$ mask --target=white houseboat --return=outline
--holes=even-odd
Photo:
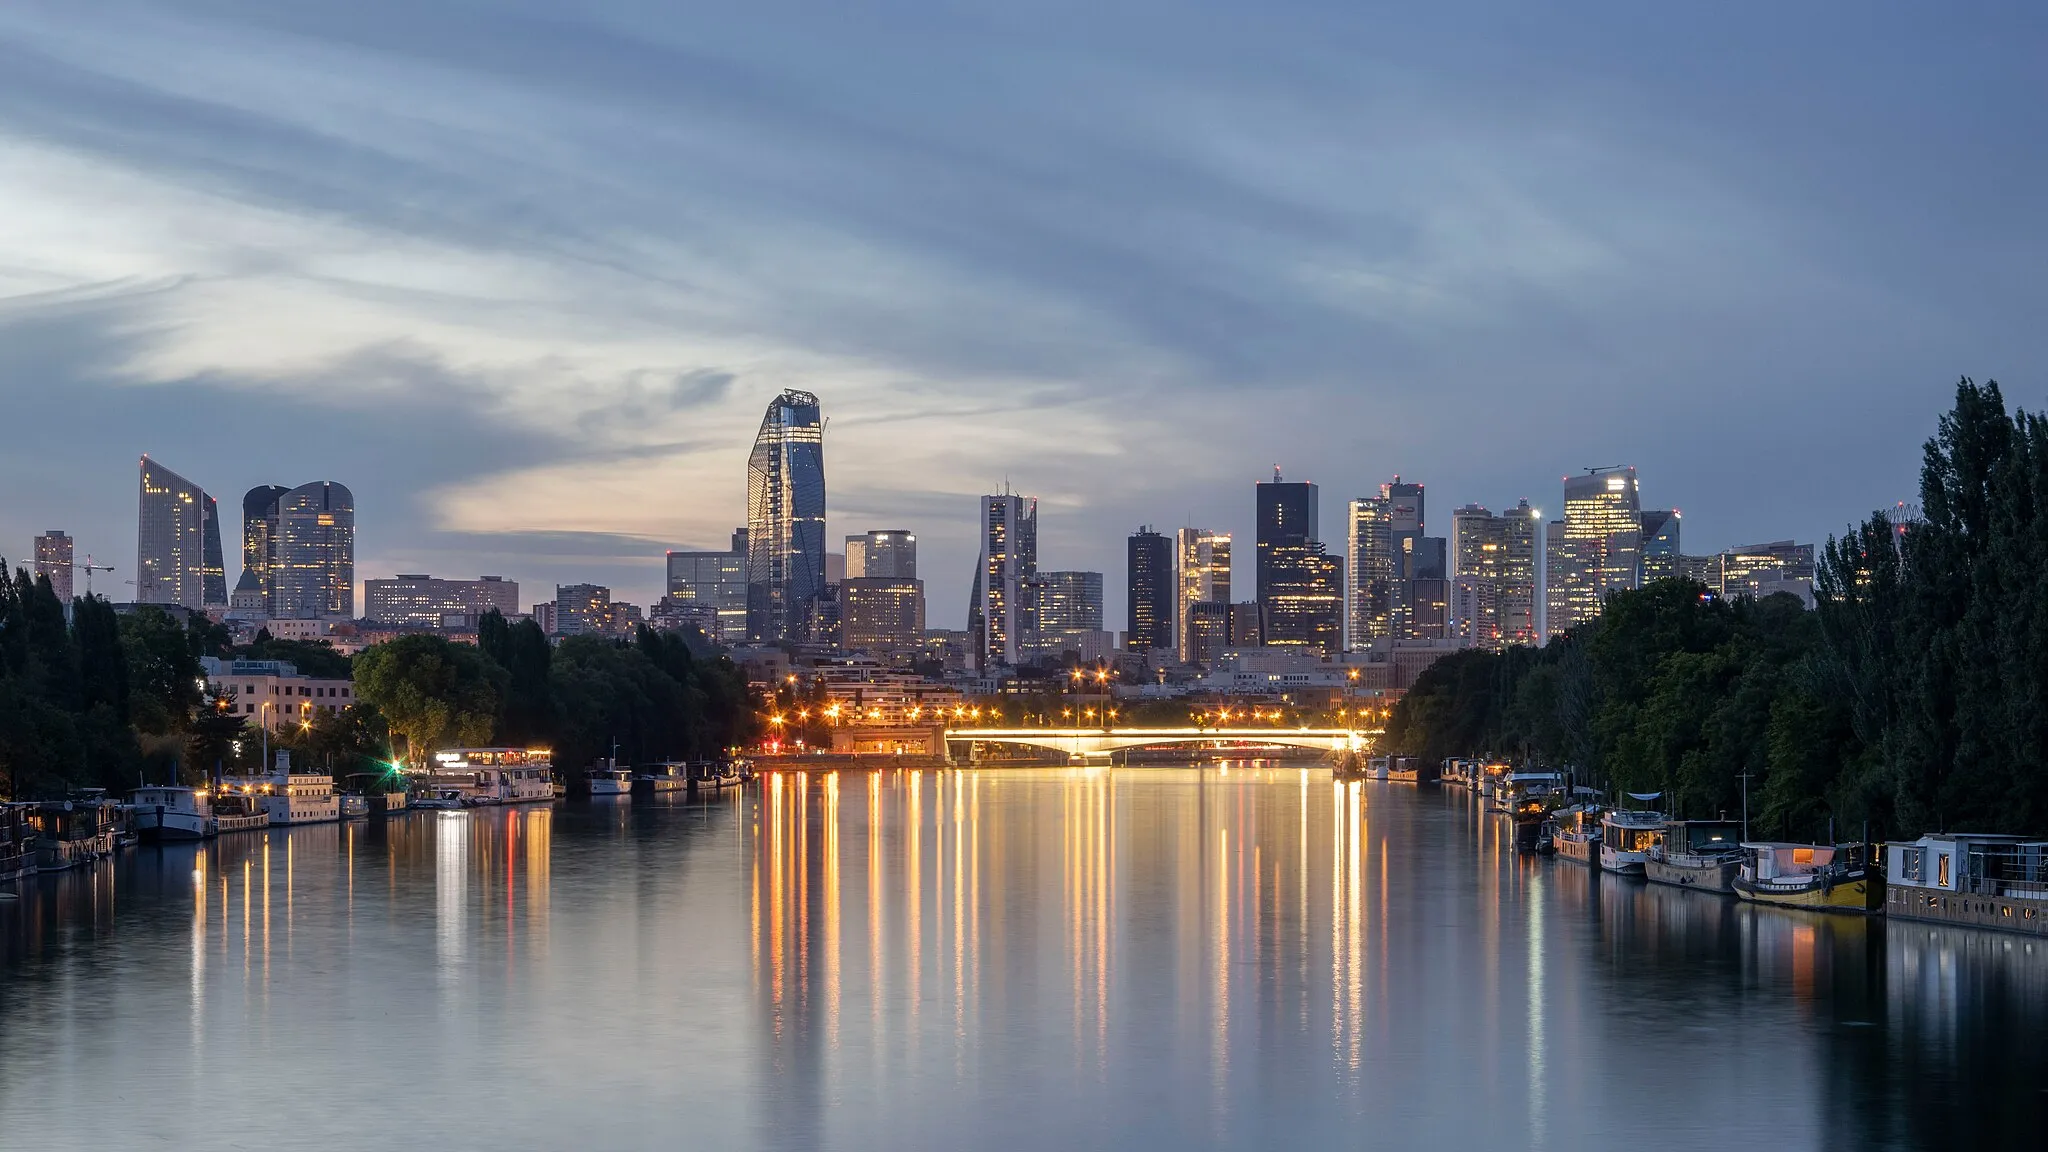
[[[1916,841],[1886,844],[1884,911],[1892,918],[1974,926],[2048,936],[2048,842],[2029,841],[2017,836],[1964,833],[1927,834]]]
[[[1601,820],[1601,842],[1599,848],[1599,861],[1602,869],[1612,873],[1636,875],[1644,874],[1648,851],[1657,841],[1667,824],[1666,816],[1659,811],[1622,809],[1606,811]],[[1656,797],[1636,796],[1637,800]]]
[[[213,835],[211,810],[205,790],[172,784],[141,787],[130,792],[128,807],[134,829],[142,841],[171,841],[204,839]]]
[[[627,769],[616,767],[616,761],[609,761],[591,768],[585,774],[592,798],[629,796],[632,788],[632,773]]]
[[[548,801],[554,799],[552,755],[547,749],[493,747],[444,749],[434,753],[427,783],[429,789],[458,788],[469,804],[515,804]]]
[[[1601,828],[1602,809],[1598,804],[1586,803],[1559,810],[1551,816],[1554,827],[1552,841],[1554,850],[1557,855],[1585,864],[1597,864],[1602,837]]]
[[[270,826],[336,822],[340,818],[340,807],[331,776],[324,773],[292,770],[289,752],[277,751],[274,769],[267,775],[235,777],[224,782],[224,788],[251,798],[268,816]]]

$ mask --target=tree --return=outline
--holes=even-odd
[[[356,656],[354,686],[358,700],[373,706],[385,717],[391,733],[404,740],[406,760],[419,767],[436,747],[487,743],[497,725],[507,680],[506,672],[475,647],[458,644],[438,636],[415,633],[368,649]]]
[[[203,674],[185,627],[160,608],[145,606],[118,619],[124,661],[129,673],[128,692],[130,720],[143,735],[184,733],[194,712],[201,704]]]

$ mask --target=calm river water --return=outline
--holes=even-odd
[[[783,776],[707,805],[648,800],[436,815],[135,850],[96,871],[25,882],[0,907],[0,1148],[716,1149],[1727,1148],[2040,1147],[2048,1114],[2048,944],[2000,935],[1759,909],[1513,855],[1503,827],[1459,791],[1335,783],[1321,770],[1238,767]]]

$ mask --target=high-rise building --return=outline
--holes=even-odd
[[[983,496],[981,504],[981,547],[971,625],[978,623],[977,667],[985,673],[995,667],[1014,667],[1034,655],[1038,645],[1040,584],[1037,579],[1037,500],[1012,494]]]
[[[1188,605],[1181,642],[1181,662],[1207,667],[1233,645],[1232,622],[1235,606],[1224,600],[1201,600]]]
[[[136,598],[141,603],[178,604],[196,610],[228,606],[215,501],[198,486],[143,455],[140,461]]]
[[[882,578],[902,580],[917,579],[917,537],[905,530],[872,530],[862,535],[846,537],[847,578]]]
[[[1267,646],[1305,647],[1332,654],[1342,648],[1344,627],[1343,560],[1328,555],[1318,537],[1318,488],[1312,483],[1284,483],[1277,468],[1272,482],[1256,485],[1256,514],[1257,593],[1261,614],[1261,638]]]
[[[1350,501],[1347,534],[1352,579],[1348,607],[1350,643],[1355,647],[1367,645],[1374,639],[1394,635],[1394,589],[1396,566],[1391,511],[1385,497],[1363,497]]]
[[[747,636],[749,581],[747,529],[738,529],[733,533],[732,546],[728,551],[670,551],[666,553],[666,594],[682,605],[702,606],[710,610],[712,624],[704,629],[708,638],[726,644],[741,642]]]
[[[924,636],[924,590],[922,580],[885,576],[850,577],[840,585],[842,649],[850,653],[864,653],[877,657],[914,654],[922,645]]]
[[[1642,525],[1636,472],[1632,466],[1593,470],[1565,479],[1563,519],[1551,522],[1545,542],[1546,636],[1554,636],[1600,615],[1607,594],[1640,586]]]
[[[65,532],[53,529],[34,538],[34,570],[37,575],[48,578],[59,601],[68,605],[73,599],[74,579],[74,541]]]
[[[1497,516],[1481,505],[1468,505],[1454,512],[1450,546],[1450,618],[1446,634],[1487,648],[1536,642],[1536,527],[1541,515],[1523,501]]]
[[[291,491],[286,486],[264,485],[249,490],[244,497],[242,507],[242,570],[230,599],[230,605],[237,613],[248,616],[269,616],[275,595],[275,570],[279,500]]]
[[[477,619],[494,609],[507,618],[519,611],[519,584],[499,576],[484,576],[474,580],[437,579],[427,574],[400,574],[390,579],[366,579],[364,617],[383,624],[434,627],[453,622],[465,627],[474,626]]]
[[[1815,571],[1815,545],[1785,540],[1727,550],[1711,558],[1709,586],[1725,598],[1757,598],[1788,591],[1810,606],[1813,602],[1812,589]]]
[[[1681,575],[1679,558],[1682,554],[1680,537],[1681,515],[1677,510],[1651,510],[1641,512],[1641,584],[1648,584],[1657,580],[1677,578]]]
[[[1195,528],[1178,529],[1176,540],[1177,569],[1176,592],[1176,638],[1178,657],[1183,663],[1197,663],[1189,633],[1189,623],[1195,604],[1218,603],[1228,606],[1231,596],[1231,534]],[[1227,609],[1222,617],[1228,621]]]
[[[1232,602],[1230,607],[1229,644],[1233,649],[1256,648],[1263,645],[1264,639],[1261,606],[1257,601]]]
[[[354,614],[354,513],[352,493],[339,483],[321,481],[302,485],[278,497],[271,615],[272,619],[308,619],[351,618]]]
[[[587,634],[608,634],[617,630],[617,616],[609,587],[585,584],[557,586],[553,610],[553,633],[566,637]]]
[[[1352,648],[1363,648],[1380,639],[1442,638],[1446,627],[1445,611],[1450,597],[1444,538],[1425,537],[1424,486],[1396,478],[1380,486],[1378,495],[1351,501],[1348,537],[1353,584],[1347,604]]]
[[[1174,652],[1175,598],[1174,552],[1171,539],[1146,525],[1127,539],[1127,647],[1133,651]]]
[[[785,390],[768,406],[748,463],[748,526],[749,572],[748,637],[757,642],[805,641],[809,602],[824,593],[826,581],[826,490],[822,448],[823,424],[818,397],[805,391]]]
[[[1036,575],[1039,620],[1036,653],[1057,658],[1069,650],[1085,654],[1091,650],[1092,638],[1103,633],[1105,613],[1104,576],[1101,572],[1079,571],[1049,571]]]

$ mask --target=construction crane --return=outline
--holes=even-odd
[[[82,562],[70,562],[67,566],[84,571],[85,576],[86,594],[89,598],[92,594],[92,575],[95,571],[112,573],[115,569],[111,566],[96,565],[94,556],[88,554]]]

